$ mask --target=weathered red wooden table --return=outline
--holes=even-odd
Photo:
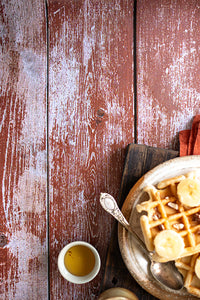
[[[162,0],[64,0],[57,1],[53,0],[0,0],[0,7],[0,188],[0,299],[97,299],[105,269],[106,254],[109,246],[114,220],[101,209],[99,202],[100,191],[108,192],[118,199],[124,163],[126,146],[131,142],[169,149],[178,150],[178,132],[183,129],[190,128],[193,116],[200,112],[199,104],[200,96],[200,62],[199,58],[200,38],[200,0],[178,0],[174,1]],[[76,285],[66,282],[60,275],[57,268],[57,257],[60,250],[65,244],[75,240],[84,240],[93,244],[99,252],[102,260],[102,265],[99,275],[91,282],[84,285]],[[140,299],[155,299],[140,289]]]

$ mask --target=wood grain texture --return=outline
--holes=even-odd
[[[131,189],[138,180],[147,172],[156,166],[163,162],[176,157],[180,154],[176,151],[169,150],[156,148],[143,145],[130,144],[128,148],[122,179],[120,194],[120,206],[121,208]],[[118,225],[116,221],[112,234],[108,253],[106,261],[106,266],[105,271],[102,282],[101,290],[102,292],[107,289],[117,287],[123,287],[134,292],[137,295],[138,299],[149,300],[154,300],[158,299],[151,295],[147,292],[143,290],[127,270],[127,268],[122,258],[119,247],[116,237],[118,234]],[[132,203],[130,206],[127,202],[126,206],[126,210],[123,205],[123,208],[128,221],[130,215]]]
[[[178,132],[183,129],[189,129],[194,115],[200,113],[199,105],[200,97],[199,81],[200,67],[199,53],[200,39],[200,2],[195,0],[188,1],[184,0],[169,1],[167,0],[139,0],[137,3],[137,39],[136,43],[137,51],[137,92],[138,126],[137,130],[138,138],[138,143],[144,143],[149,145],[171,149],[178,149]]]
[[[49,1],[49,72],[49,136],[50,194],[50,290],[52,299],[68,299],[66,295],[71,295],[71,299],[94,299],[98,296],[102,272],[91,283],[79,286],[68,283],[59,275],[57,268],[57,256],[62,247],[69,242],[76,240],[84,240],[93,244],[100,253],[103,268],[111,231],[113,219],[105,213],[99,204],[99,198],[100,192],[109,192],[117,198],[119,191],[125,155],[125,146],[134,140],[133,66],[133,2],[128,0],[118,1],[96,1]]]
[[[0,298],[5,299],[80,299],[96,299],[99,292],[114,220],[101,209],[99,202],[100,192],[108,192],[119,200],[120,186],[127,145],[137,139],[138,143],[168,149],[178,149],[178,131],[190,128],[193,116],[200,113],[199,104],[200,97],[199,84],[200,63],[199,58],[200,34],[200,1],[137,0],[137,10],[133,11],[135,1],[127,0],[51,0],[47,1],[1,0],[0,6],[0,183]],[[57,256],[63,245],[75,240],[84,240],[92,243],[100,253],[103,265],[97,278],[88,284],[79,286],[67,283],[57,271]],[[137,116],[134,115],[134,101],[137,102]],[[136,36],[134,36],[134,25],[136,19]],[[135,84],[133,74],[137,75]],[[134,95],[134,83],[137,89]],[[136,128],[137,137],[133,136]],[[48,253],[50,258],[48,267]]]
[[[46,104],[46,43],[45,20],[45,9],[43,1],[2,1],[0,5],[0,166],[0,284],[0,299],[47,299],[47,285],[48,281],[47,266],[46,204]]]

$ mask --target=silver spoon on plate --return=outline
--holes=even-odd
[[[149,259],[150,261],[150,269],[153,276],[157,281],[166,287],[173,290],[180,290],[183,286],[183,278],[173,262],[169,262],[161,263],[153,261],[152,257],[152,253],[148,251],[144,243],[133,230],[132,228],[120,210],[114,198],[109,194],[105,193],[101,193],[100,198],[100,202],[105,211],[112,215],[115,219],[133,235],[135,239],[142,249],[143,251]]]

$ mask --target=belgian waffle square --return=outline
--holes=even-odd
[[[195,267],[196,261],[199,257],[200,256],[199,253],[198,253],[191,256],[181,258],[176,260],[175,263],[175,264],[179,271],[183,276],[184,280],[184,285],[188,292],[198,297],[200,297],[200,280],[197,276],[195,272]]]
[[[149,184],[144,190],[149,194],[150,200],[141,203],[137,205],[138,212],[146,211],[146,215],[141,215],[140,221],[145,243],[149,251],[154,251],[154,239],[159,232],[163,230],[172,230],[178,233],[182,238],[185,244],[184,249],[179,258],[188,256],[200,252],[200,206],[190,208],[182,205],[177,196],[177,184],[186,177],[184,174],[164,181],[159,183],[157,187]],[[157,261],[166,261],[166,259],[159,257],[155,252],[153,259]],[[193,173],[186,176],[194,176]]]

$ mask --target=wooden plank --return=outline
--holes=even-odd
[[[120,196],[120,206],[122,206],[130,190],[133,186],[143,175],[154,167],[167,160],[174,158],[178,156],[178,152],[177,151],[162,149],[141,145],[131,144],[128,148],[122,179],[121,189]],[[134,292],[137,295],[138,299],[151,300],[157,299],[151,295],[141,288],[139,285],[130,274],[123,261],[121,255],[118,244],[117,235],[117,222],[115,222],[111,238],[110,245],[106,261],[106,266],[105,271],[102,282],[101,288],[101,292],[107,289],[115,287],[123,287]]]
[[[133,1],[127,0],[118,1],[114,0],[106,0],[94,1],[84,0],[56,1],[50,0],[49,5],[49,71],[49,124],[50,200],[50,289],[52,299],[66,299],[70,294],[71,299],[94,299],[99,292],[102,270],[97,277],[89,284],[77,286],[65,281],[57,271],[57,256],[62,247],[70,241],[79,240],[85,240],[92,243],[99,251],[102,261],[102,268],[104,263],[113,221],[101,208],[99,204],[99,196],[101,191],[108,191],[116,197],[119,193],[125,155],[125,146],[134,140],[133,65]]]
[[[12,0],[8,1],[1,1],[0,6],[0,133],[0,183],[0,299],[47,299],[48,294],[47,289],[48,276],[47,271],[46,199],[46,96],[46,43],[45,10],[44,1],[19,1]]]
[[[137,69],[138,125],[137,129],[138,143],[158,147],[170,149],[178,149],[178,131],[190,128],[193,116],[200,113],[199,105],[200,97],[199,82],[200,64],[199,57],[200,35],[200,3],[195,0],[186,1],[184,0],[171,1],[163,0],[137,0],[137,39],[136,43],[137,49]]]

